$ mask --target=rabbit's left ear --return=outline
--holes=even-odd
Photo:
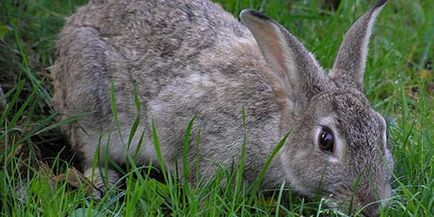
[[[240,17],[242,22],[252,33],[258,45],[267,64],[273,70],[273,76],[277,78],[281,84],[286,89],[286,93],[293,106],[292,111],[297,112],[302,111],[304,107],[311,97],[333,85],[333,82],[329,82],[329,77],[325,74],[313,55],[310,54],[298,40],[279,24],[265,16],[253,10],[246,9],[241,12]]]
[[[338,87],[351,87],[363,91],[363,80],[366,63],[366,59],[368,51],[368,47],[369,39],[374,22],[377,16],[383,7],[387,0],[379,0],[373,8],[372,8],[357,20],[348,31],[346,34],[338,52],[334,65],[329,75],[335,82]]]

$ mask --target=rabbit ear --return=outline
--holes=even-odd
[[[366,64],[366,60],[368,49],[369,38],[371,34],[372,27],[377,16],[383,7],[387,0],[379,0],[376,5],[357,20],[347,32],[341,45],[333,67],[329,75],[335,82],[337,86],[352,87],[363,91],[363,78]]]
[[[294,106],[293,111],[300,111],[308,100],[316,94],[326,89],[329,78],[326,76],[314,57],[306,50],[300,41],[299,41],[279,24],[265,16],[255,11],[246,9],[241,12],[240,17],[242,22],[252,33],[268,65],[272,70],[274,74],[285,88],[289,99]]]

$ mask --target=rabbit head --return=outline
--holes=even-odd
[[[338,52],[334,65],[327,75],[317,62],[313,55],[308,52],[299,41],[279,24],[263,15],[251,10],[243,10],[240,15],[241,20],[252,33],[273,75],[283,88],[287,99],[284,106],[287,111],[288,128],[292,129],[287,145],[281,150],[280,159],[287,180],[294,189],[303,194],[313,196],[319,194],[349,209],[354,208],[362,209],[362,212],[369,216],[378,215],[379,209],[391,195],[390,179],[393,168],[393,161],[390,153],[386,146],[386,124],[383,117],[371,108],[363,92],[363,78],[368,50],[368,43],[374,21],[387,0],[379,0],[377,4],[356,21],[346,34]]]

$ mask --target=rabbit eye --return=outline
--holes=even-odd
[[[334,136],[330,128],[326,127],[323,127],[320,132],[319,134],[318,143],[320,147],[321,150],[324,151],[332,153],[334,148],[335,140]]]

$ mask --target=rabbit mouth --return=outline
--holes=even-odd
[[[334,188],[333,192],[325,190],[323,192],[322,200],[326,206],[332,209],[337,212],[344,212],[345,214],[359,216],[359,215],[368,216],[378,216],[380,212],[381,207],[384,207],[389,199],[382,199],[370,202],[367,203],[363,201],[363,197],[358,197],[356,192],[355,194],[348,186],[342,185],[335,189]]]

